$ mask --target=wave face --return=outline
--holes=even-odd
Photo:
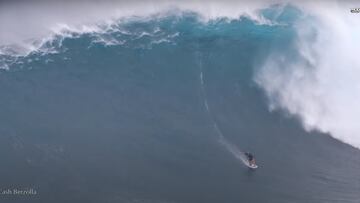
[[[16,17],[12,16],[16,12],[12,12],[14,8],[29,11],[29,5],[11,4],[2,7],[2,30],[7,30],[0,36],[0,69],[9,69],[13,67],[23,68],[27,66],[25,61],[42,60],[38,56],[60,52],[64,55],[71,55],[71,47],[62,44],[65,39],[79,38],[87,41],[87,48],[95,45],[151,48],[152,45],[162,43],[176,43],[188,34],[216,36],[227,35],[234,38],[240,29],[233,25],[240,16],[244,16],[259,25],[269,25],[257,28],[260,33],[269,32],[276,30],[291,30],[293,37],[279,32],[271,34],[281,34],[282,40],[271,35],[265,36],[275,39],[269,50],[264,50],[267,55],[264,63],[256,67],[255,81],[264,90],[270,101],[270,109],[282,109],[299,118],[307,130],[318,130],[356,147],[360,148],[360,127],[357,123],[360,113],[360,108],[356,107],[360,100],[360,81],[358,77],[360,68],[356,53],[359,53],[360,42],[357,37],[360,32],[356,25],[359,23],[352,13],[348,12],[352,5],[346,2],[342,4],[328,2],[324,5],[318,4],[294,4],[298,9],[283,11],[287,4],[278,4],[270,10],[271,5],[260,2],[250,3],[240,3],[237,8],[228,4],[221,4],[214,2],[204,5],[199,2],[186,2],[182,3],[174,2],[160,2],[156,9],[145,3],[129,4],[118,2],[115,7],[113,2],[106,2],[100,5],[93,3],[82,4],[78,3],[61,5],[59,10],[66,9],[66,17],[60,11],[53,15],[55,9],[59,9],[59,5],[55,3],[51,4],[32,3],[30,12],[20,12],[25,23],[30,24],[30,28],[22,24],[17,25]],[[193,15],[195,21],[192,26],[200,26],[186,28],[179,19],[187,19],[188,15]],[[79,15],[79,7],[98,14],[87,16]],[[46,16],[53,16],[48,20],[40,20]],[[329,11],[324,11],[322,7],[329,7]],[[141,30],[135,26],[142,26]]]
[[[173,2],[169,1],[134,3],[119,1],[59,4],[34,1],[31,5],[25,2],[7,3],[0,7],[0,93],[0,135],[3,139],[0,146],[4,153],[2,180],[4,185],[32,185],[35,181],[42,190],[40,197],[51,202],[70,202],[77,198],[87,202],[203,202],[262,202],[359,202],[359,168],[360,129],[358,123],[360,112],[360,64],[356,59],[360,49],[358,17],[350,13],[351,4],[276,3],[250,2],[203,3],[195,1]],[[243,149],[255,152],[259,169],[256,174],[243,172],[245,167],[241,163]],[[24,18],[23,23],[17,24],[17,18]],[[254,190],[263,195],[253,195]]]

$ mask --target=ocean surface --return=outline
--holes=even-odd
[[[319,124],[308,120],[306,108],[309,104],[303,105],[297,101],[315,100],[305,92],[287,88],[313,78],[297,68],[296,64],[310,64],[311,60],[300,61],[306,56],[299,49],[299,24],[313,19],[305,17],[302,10],[290,5],[283,7],[273,6],[260,10],[265,22],[260,22],[246,15],[235,18],[217,18],[204,21],[197,12],[174,10],[165,14],[114,20],[109,24],[97,24],[96,29],[79,31],[65,28],[47,40],[33,41],[33,49],[25,54],[19,54],[20,46],[2,46],[0,58],[0,181],[0,189],[34,189],[37,193],[32,195],[0,194],[0,202],[93,203],[193,203],[209,202],[323,203],[339,202],[360,203],[360,150],[356,141],[324,123]],[[258,170],[250,170],[239,158],[244,150],[253,153],[259,166]],[[312,30],[305,40],[316,40],[317,32]],[[293,74],[281,77],[275,77],[295,70],[297,78],[291,79]],[[317,89],[308,82],[309,87],[301,90]],[[319,111],[314,107],[313,112],[327,112],[325,108]],[[293,108],[285,103],[298,104]],[[337,117],[339,123],[343,124],[342,117]],[[312,70],[317,69],[315,65],[307,67]],[[286,92],[297,93],[288,97]],[[321,115],[327,123],[326,113]],[[268,68],[275,63],[276,69]]]

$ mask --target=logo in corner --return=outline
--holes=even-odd
[[[360,13],[360,8],[353,8],[349,11],[352,13]]]

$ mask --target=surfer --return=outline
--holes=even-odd
[[[248,152],[245,152],[245,154],[250,165],[251,166],[255,166],[256,164],[255,165],[255,160],[254,155]]]

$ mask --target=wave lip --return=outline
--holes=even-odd
[[[3,32],[0,36],[0,48],[3,55],[16,55],[25,56],[40,49],[42,45],[50,41],[56,36],[69,37],[75,34],[94,33],[103,33],[111,30],[120,21],[125,21],[133,19],[131,18],[148,19],[159,18],[170,15],[180,16],[185,12],[193,12],[199,15],[200,19],[205,22],[212,19],[221,18],[237,19],[241,16],[245,16],[259,23],[272,23],[262,16],[259,10],[267,7],[271,3],[257,2],[221,2],[209,1],[205,3],[201,1],[145,1],[134,2],[118,1],[116,2],[110,1],[92,2],[94,1],[62,2],[51,1],[13,2],[3,3],[0,9],[0,28]],[[108,40],[105,42],[109,45],[120,43],[119,42]]]

